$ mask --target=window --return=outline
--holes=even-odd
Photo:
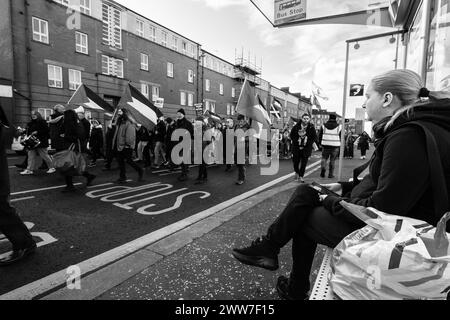
[[[85,14],[90,15],[91,13],[91,5],[90,0],[80,0],[80,12]]]
[[[226,113],[227,115],[231,115],[231,105],[229,104],[227,104],[227,109]]]
[[[232,94],[231,92],[232,98],[234,98],[236,97],[236,90],[233,86],[232,90]]]
[[[150,40],[155,42],[156,40],[156,28],[154,26],[150,26]]]
[[[182,53],[186,55],[187,53],[187,44],[184,40],[182,43]]]
[[[162,36],[161,43],[163,46],[167,46],[167,32],[163,31],[162,32]]]
[[[167,76],[173,78],[174,67],[172,63],[168,62],[167,65]]]
[[[46,108],[38,108],[38,110],[37,111],[42,115],[43,119],[48,120],[49,120],[51,115],[53,111],[52,109]]]
[[[208,92],[210,92],[210,80],[208,79],[206,79],[205,90]]]
[[[123,61],[119,59],[112,58],[112,57],[102,55],[102,73],[106,75],[117,76],[115,77],[123,78]]]
[[[121,19],[121,11],[114,7],[103,2],[102,6],[103,36],[103,43],[112,47],[116,48],[121,49],[122,45]]]
[[[142,54],[141,52],[141,70],[149,71],[149,56],[145,54]]]
[[[148,84],[141,84],[141,92],[148,100],[149,98],[149,88]]]
[[[216,59],[215,64],[215,71],[220,72],[220,68],[219,63]]]
[[[152,89],[152,95],[155,99],[155,97],[158,98],[160,97],[160,88],[156,86],[153,86]]]
[[[190,44],[189,45],[189,50],[191,57],[194,57],[195,56],[194,49],[194,45]]]
[[[76,90],[81,86],[82,82],[81,71],[77,70],[69,69],[69,89],[72,90]]]
[[[41,42],[48,44],[49,42],[48,26],[48,22],[44,20],[34,17],[32,18],[33,34],[33,40]]]
[[[223,95],[224,93],[224,87],[222,83],[221,83],[219,87],[219,91],[220,95]]]
[[[173,36],[172,39],[172,49],[176,51],[178,50],[178,38],[175,36]]]
[[[210,101],[206,100],[205,103],[205,111],[210,111]]]
[[[69,1],[67,0],[54,0],[55,2],[68,6],[69,5]]]
[[[76,52],[86,54],[88,54],[88,35],[80,32],[76,32],[75,34],[76,36]]]
[[[186,104],[186,92],[181,92],[180,97],[180,102],[181,106],[185,106]]]
[[[194,74],[193,70],[188,70],[188,81],[189,83],[193,83],[194,81]]]
[[[63,88],[62,68],[57,66],[49,65],[48,66],[48,85],[49,87],[58,88]]]
[[[231,115],[234,116],[235,114],[236,107],[233,105],[231,105]]]
[[[137,29],[136,31],[138,36],[143,37],[144,37],[144,22],[140,20],[137,19],[136,21],[137,25]]]
[[[189,93],[188,96],[188,106],[192,107],[194,103],[194,95],[191,93]]]
[[[216,109],[215,111],[216,107],[215,109],[216,105],[215,107],[215,102],[210,102],[210,111],[214,113],[215,113]]]

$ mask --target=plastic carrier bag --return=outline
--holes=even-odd
[[[450,259],[449,236],[446,232],[446,225],[450,218],[450,212],[444,215],[436,228],[423,221],[387,214],[372,208],[366,208],[347,203],[343,201],[342,206],[367,224],[367,226],[347,236],[335,249],[333,253],[331,283],[332,288],[336,295],[345,300],[421,300],[425,299],[440,300],[445,300],[450,291]]]

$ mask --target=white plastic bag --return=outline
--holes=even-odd
[[[367,226],[347,236],[333,251],[331,285],[334,292],[341,298],[345,300],[388,300],[411,299],[434,299],[445,300],[450,291],[450,248],[446,225],[450,218],[450,213],[446,213],[436,228],[425,222],[405,217],[390,215],[371,208],[366,208],[343,202],[342,206],[367,224]]]

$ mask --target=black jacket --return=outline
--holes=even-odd
[[[384,132],[383,128],[388,119],[375,126],[376,149],[370,165],[370,174],[364,178],[362,182],[351,189],[349,183],[342,183],[346,200],[352,203],[366,207],[371,207],[390,214],[405,216],[425,221],[433,225],[437,224],[440,218],[435,213],[435,202],[430,171],[429,159],[425,137],[423,130],[408,123],[418,121],[428,127],[434,136],[438,144],[448,196],[450,199],[450,98],[415,108],[412,117],[409,119],[404,115],[397,119],[394,124],[388,131]],[[351,222],[359,221],[339,205],[342,198],[330,196],[325,199],[323,205],[334,214],[343,216]]]
[[[194,131],[193,124],[185,118],[181,119],[178,119],[176,123],[176,129],[184,129],[186,130],[190,133],[192,140],[194,136]],[[181,141],[182,141],[181,137],[180,140]]]
[[[139,142],[148,142],[150,141],[150,137],[149,132],[144,126],[141,126],[139,130],[137,130],[136,136],[136,140]]]
[[[27,132],[28,135],[30,135],[34,132],[37,132],[36,136],[40,141],[41,142],[38,148],[48,148],[49,146],[48,140],[50,139],[49,128],[46,121],[42,119],[38,119],[36,120],[32,120],[32,121],[28,123]]]
[[[90,137],[89,144],[91,150],[102,150],[103,148],[104,143],[103,134],[103,129],[101,125],[95,127],[94,128],[93,126]]]
[[[0,198],[3,199],[7,198],[10,194],[10,189],[9,174],[8,163],[6,155],[5,144],[4,140],[6,131],[7,130],[3,127],[9,125],[8,119],[6,117],[1,106],[0,107]]]
[[[166,132],[166,126],[164,121],[159,121],[155,128],[155,142],[160,142],[164,143],[165,142]]]
[[[315,129],[313,125],[312,124],[308,124],[306,131],[305,139],[302,140],[302,149],[305,154],[305,156],[311,156],[313,148],[313,144],[316,142],[317,144],[317,134]],[[290,138],[292,142],[293,148],[298,149],[300,148],[300,140],[301,126],[301,122],[298,122],[292,129],[290,134]]]

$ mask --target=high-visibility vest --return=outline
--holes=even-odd
[[[326,128],[324,125],[323,127],[322,146],[340,147],[341,143],[340,135],[339,134],[341,130],[341,125],[336,128],[331,130]]]

